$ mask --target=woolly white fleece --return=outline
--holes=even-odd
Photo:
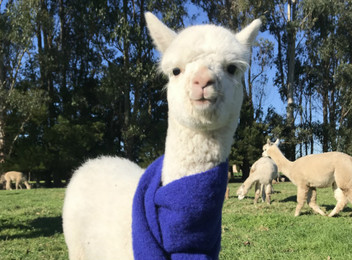
[[[249,176],[237,191],[238,199],[243,199],[251,188],[254,183],[256,187],[255,196],[255,201],[256,203],[261,193],[263,202],[268,197],[268,203],[270,203],[270,194],[272,190],[272,180],[278,177],[278,171],[277,166],[271,158],[267,157],[261,157],[252,165]]]
[[[101,157],[87,162],[76,171],[67,187],[63,210],[63,225],[65,238],[69,251],[69,259],[76,260],[80,259],[91,260],[103,259],[107,260],[120,259],[133,259],[132,249],[131,226],[132,199],[140,177],[144,170],[128,160],[115,157]]]

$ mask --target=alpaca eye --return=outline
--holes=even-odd
[[[174,68],[172,71],[173,75],[176,76],[180,74],[181,72],[182,71],[178,68]]]
[[[231,64],[227,66],[227,72],[232,75],[234,75],[237,70],[237,69],[236,65],[232,64]]]

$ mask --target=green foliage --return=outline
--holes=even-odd
[[[242,106],[239,125],[236,132],[234,137],[235,141],[231,151],[230,158],[230,164],[235,164],[241,168],[242,174],[242,179],[244,180],[248,177],[249,173],[250,166],[257,160],[261,157],[262,151],[262,146],[266,141],[264,133],[266,128],[265,124],[256,122],[253,118],[253,108],[251,103],[247,98]]]
[[[302,25],[306,39],[305,44],[307,59],[303,60],[304,66],[305,81],[307,85],[304,91],[306,91],[310,97],[315,92],[321,101],[322,107],[323,120],[320,124],[317,132],[313,132],[321,142],[323,151],[333,150],[348,151],[351,143],[345,139],[346,135],[344,123],[347,123],[349,115],[348,111],[351,107],[348,91],[350,83],[344,80],[352,76],[351,71],[346,70],[351,62],[351,46],[346,43],[352,41],[351,18],[351,3],[338,1],[311,1],[307,0],[302,2],[302,15],[305,19]]]
[[[77,167],[82,163],[84,158],[91,156],[97,156],[95,150],[103,140],[103,136],[105,125],[101,122],[90,121],[82,124],[78,123],[75,124],[64,118],[59,115],[57,124],[47,131],[44,137],[44,141],[49,144],[48,148],[50,153],[46,156],[50,156],[45,163],[64,179],[69,177],[63,173],[69,173],[72,169]],[[61,136],[60,140],[58,140],[57,136]]]
[[[144,18],[144,11],[149,10],[166,14],[164,18],[167,24],[175,28],[181,27],[182,19],[186,14],[183,1],[108,1],[104,0],[79,2],[69,1],[32,1],[12,1],[2,6],[0,43],[6,44],[0,57],[0,79],[7,79],[5,88],[0,88],[0,101],[5,99],[7,107],[0,111],[0,155],[4,150],[6,159],[2,170],[15,168],[46,179],[49,184],[52,178],[58,185],[62,179],[67,179],[75,168],[87,158],[105,154],[122,155],[145,166],[163,153],[167,121],[166,95],[162,90],[167,80],[159,75],[156,64],[157,56],[146,29]],[[1,140],[3,134],[5,142]]]
[[[167,111],[166,96],[163,88],[168,80],[159,74],[156,63],[159,58],[148,35],[143,15],[144,11],[151,11],[159,16],[167,25],[176,30],[184,26],[190,3],[208,16],[209,22],[222,25],[236,31],[248,24],[252,19],[260,17],[264,23],[262,29],[272,33],[273,39],[259,39],[253,49],[248,73],[244,78],[245,100],[235,141],[230,157],[230,162],[240,165],[245,177],[251,164],[260,157],[262,146],[268,136],[274,139],[278,137],[285,142],[282,147],[285,154],[292,159],[296,157],[291,148],[296,146],[299,156],[315,151],[314,146],[316,142],[322,143],[324,150],[340,150],[351,154],[352,94],[350,87],[352,76],[351,62],[352,20],[351,3],[347,1],[307,0],[298,2],[295,21],[291,23],[286,22],[286,1],[281,0],[271,1],[168,1],[153,0],[149,1],[91,0],[86,1],[18,0],[1,2],[0,17],[0,160],[6,159],[0,166],[3,170],[17,169],[45,178],[49,183],[53,178],[58,182],[69,177],[73,169],[87,158],[105,154],[127,157],[144,167],[163,153],[167,124]],[[267,111],[262,110],[269,87],[277,87],[285,103],[287,99],[288,47],[289,35],[296,30],[296,42],[294,88],[294,107],[295,125],[290,123],[283,111],[277,111],[272,107]],[[323,116],[322,121],[314,117],[315,112]],[[269,85],[272,77],[274,86]]]

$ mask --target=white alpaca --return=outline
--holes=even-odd
[[[234,133],[237,126],[243,95],[241,79],[249,61],[251,45],[262,23],[257,19],[239,33],[235,34],[221,27],[210,25],[191,26],[177,34],[162,23],[151,13],[145,13],[148,28],[156,46],[162,54],[161,71],[168,76],[167,97],[169,107],[168,126],[162,175],[162,184],[165,185],[182,177],[205,171],[227,160],[230,150]],[[131,236],[131,211],[133,194],[143,170],[133,163],[119,158],[103,157],[87,162],[75,172],[71,181],[67,188],[63,211],[63,223],[64,233],[71,260],[122,259],[133,259]]]
[[[274,160],[278,167],[279,171],[286,175],[290,180],[294,184],[297,186],[297,201],[298,203],[295,212],[295,216],[298,216],[306,200],[309,206],[316,212],[324,216],[325,214],[316,203],[316,188],[324,188],[332,185],[337,203],[335,207],[329,215],[331,217],[340,212],[346,205],[349,200],[352,204],[352,157],[346,154],[338,152],[328,152],[320,154],[314,154],[305,156],[300,158],[295,161],[290,161],[283,155],[278,147],[279,139],[273,144],[268,140],[267,143],[263,147],[263,156],[269,156]]]
[[[262,157],[253,164],[251,168],[249,177],[245,181],[240,187],[237,191],[238,199],[241,200],[243,199],[251,188],[254,183],[255,187],[255,194],[254,203],[257,203],[260,196],[262,197],[262,202],[266,201],[269,205],[271,203],[272,183],[273,180],[278,177],[277,166],[273,160],[268,157]]]

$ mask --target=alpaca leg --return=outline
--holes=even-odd
[[[266,196],[266,185],[262,184],[260,186],[260,190],[262,201],[263,202],[265,202],[267,197]]]
[[[27,189],[31,189],[31,188],[30,184],[26,181],[24,183]]]
[[[332,211],[332,212],[327,216],[332,217],[337,214],[342,210],[343,210],[346,205],[348,200],[346,196],[343,193],[341,189],[337,188],[334,192],[335,197],[337,201],[337,203],[335,207]]]
[[[350,203],[352,203],[352,189],[348,189],[348,190],[343,192],[344,194],[347,198]]]
[[[308,191],[308,187],[303,187],[305,188],[298,187],[297,192],[297,204],[294,216],[299,216],[300,214],[300,212],[306,200]]]
[[[265,188],[266,200],[267,204],[271,204],[271,197],[272,189],[272,185],[271,183],[266,185],[265,184]]]
[[[229,199],[229,187],[227,186],[225,195],[225,199]]]
[[[334,182],[333,188],[334,192],[334,196],[337,201],[337,203],[335,207],[332,211],[332,212],[327,216],[332,217],[340,212],[346,205],[348,201],[348,199],[342,190],[336,186],[336,185]]]
[[[317,195],[316,188],[309,188],[308,194],[307,197],[307,202],[310,207],[316,212],[324,216],[325,216],[325,214],[319,207],[316,202]]]
[[[15,180],[15,189],[18,190],[19,185],[19,181],[17,180]]]
[[[270,183],[271,190],[271,194],[275,193],[274,186],[273,185],[273,181],[274,181],[273,179]]]
[[[12,190],[11,185],[11,181],[10,180],[6,180],[6,190]]]
[[[257,182],[255,184],[255,196],[254,201],[255,205],[257,203],[260,196],[261,189],[260,188],[260,184],[261,183]]]

